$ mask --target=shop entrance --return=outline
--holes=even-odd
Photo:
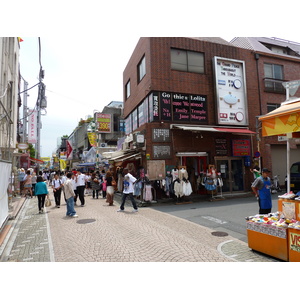
[[[182,165],[185,166],[189,176],[189,180],[192,186],[192,189],[194,193],[203,194],[201,193],[206,193],[204,186],[200,184],[201,180],[200,180],[202,176],[206,173],[207,167],[207,156],[183,156],[181,162],[182,160]]]
[[[224,158],[215,158],[217,171],[221,173],[221,177],[223,182],[222,191],[225,192],[233,192],[244,191],[244,171],[243,160],[242,158],[232,157],[228,157]]]

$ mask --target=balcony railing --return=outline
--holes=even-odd
[[[284,81],[285,80],[281,80],[269,78],[264,78],[264,91],[267,92],[276,93],[285,94],[285,89],[282,84]]]

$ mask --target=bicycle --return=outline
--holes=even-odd
[[[274,175],[273,179],[270,181],[272,182],[271,185],[271,193],[275,193],[283,191],[282,190],[279,183],[279,175]]]

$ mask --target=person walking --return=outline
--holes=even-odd
[[[76,176],[74,172],[71,172],[71,179],[73,187],[74,192],[75,194],[74,201],[74,205],[78,205],[76,203],[78,195],[77,186],[76,180]]]
[[[27,169],[26,174],[24,178],[24,193],[26,198],[26,196],[28,190],[32,199],[32,175],[30,174],[30,170],[28,170]]]
[[[109,203],[109,206],[113,206],[114,190],[114,186],[112,184],[114,180],[111,172],[109,170],[106,174],[106,202]]]
[[[35,184],[35,188],[34,192],[38,199],[38,205],[39,213],[43,213],[44,211],[44,207],[46,195],[48,195],[49,192],[48,191],[47,185],[42,176],[38,176],[37,179],[37,183]]]
[[[32,175],[32,190],[33,196],[36,196],[35,191],[35,186],[37,182],[37,177],[35,171]]]
[[[92,173],[91,178],[92,197],[94,200],[95,196],[97,200],[99,196],[99,192],[101,189],[100,180],[101,179],[96,176],[96,173]]]
[[[80,169],[79,171],[78,169],[76,179],[77,186],[77,190],[79,198],[81,203],[81,207],[83,207],[85,205],[84,192],[86,184],[86,178],[85,174],[81,173]]]
[[[64,191],[66,198],[67,205],[67,209],[66,216],[74,217],[78,217],[74,208],[74,200],[75,194],[72,179],[72,173],[67,173],[66,178],[67,178],[63,185],[64,187]]]
[[[125,202],[128,196],[131,201],[133,208],[133,212],[138,212],[138,210],[136,202],[133,196],[133,190],[134,192],[133,185],[134,183],[137,179],[129,173],[127,168],[126,168],[123,170],[124,174],[123,189],[122,200],[120,208],[118,211],[119,212],[123,212],[124,210],[124,208]]]
[[[256,178],[251,187],[254,193],[258,200],[259,206],[259,214],[267,214],[271,212],[272,207],[271,188],[270,190],[271,185],[271,181],[269,177],[270,172],[267,168],[263,168],[262,171],[262,176]]]
[[[55,201],[57,209],[58,208],[60,208],[61,194],[63,185],[62,184],[61,179],[60,181],[59,177],[57,173],[54,175],[54,179],[52,181],[52,185]]]

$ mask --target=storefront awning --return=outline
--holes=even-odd
[[[191,157],[202,156],[200,157],[204,156],[208,156],[208,153],[206,152],[177,152],[176,155],[177,156]]]
[[[44,161],[42,160],[30,157],[29,159],[34,162],[44,163]]]
[[[110,159],[110,160],[114,160],[116,162],[120,162],[128,160],[137,159],[141,158],[141,154],[140,153],[137,153],[129,155],[128,154],[118,158],[117,159],[115,158]]]
[[[172,128],[185,130],[192,131],[202,131],[219,132],[223,132],[241,134],[256,134],[256,132],[254,132],[246,128],[228,127],[220,127],[202,126],[198,126],[180,125],[172,124],[171,126],[171,130]]]
[[[295,102],[291,101],[284,103],[282,103],[280,107],[263,116],[259,117],[259,119],[262,123],[262,136],[268,136],[279,135],[294,132],[300,131],[300,98],[296,98],[299,100]]]
[[[81,163],[76,166],[81,167],[90,167],[88,166],[92,167],[95,166],[95,162],[87,162],[85,163]]]

